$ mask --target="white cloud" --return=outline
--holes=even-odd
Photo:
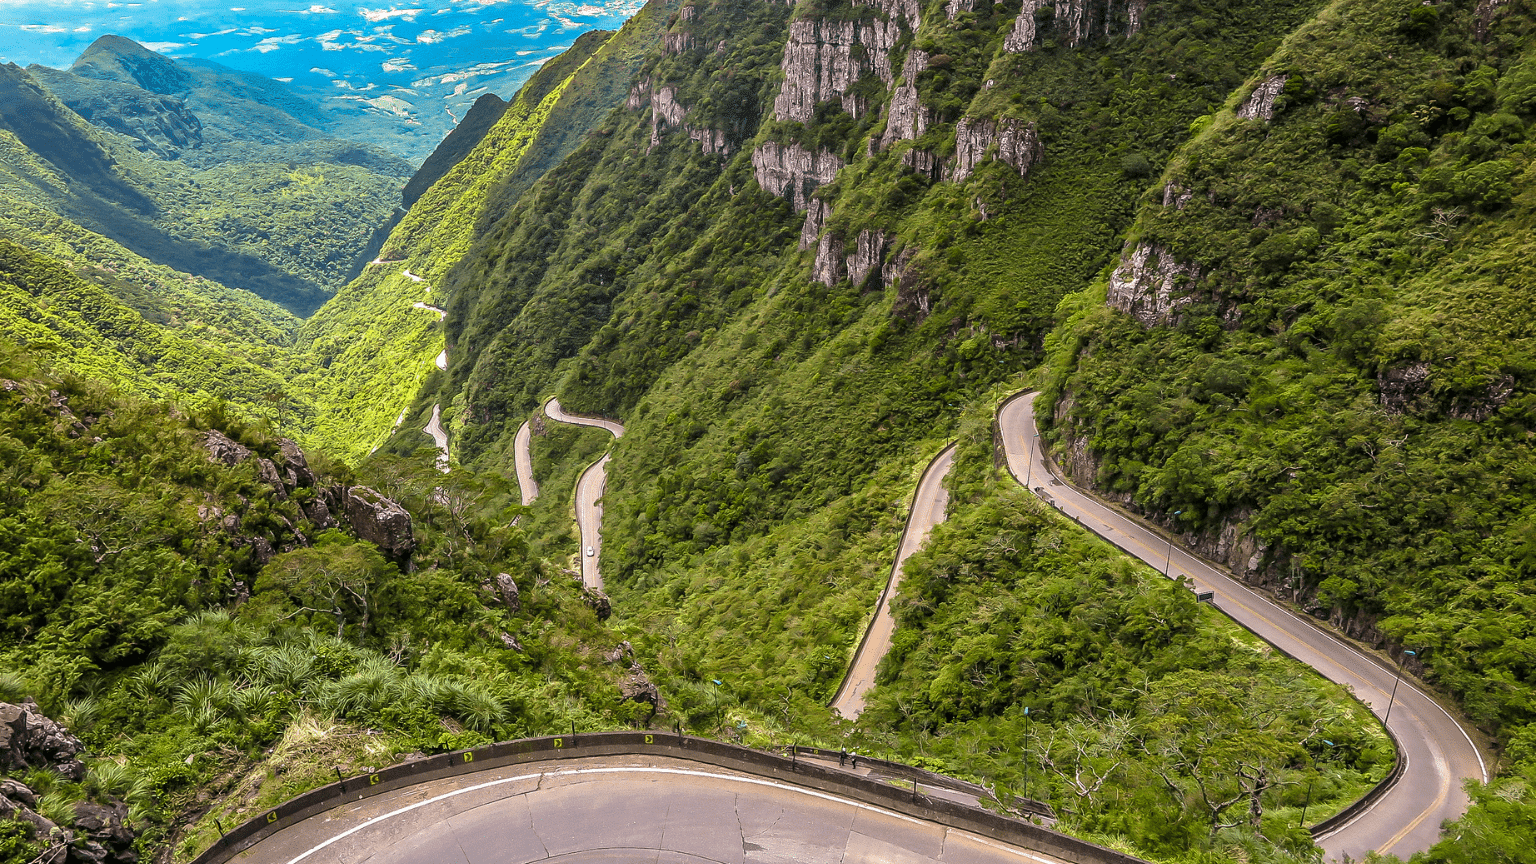
[[[429,29],[417,34],[416,41],[423,44],[435,44],[449,39],[466,35],[471,31],[468,25],[458,27],[446,32],[441,32],[434,29]]]
[[[166,42],[142,42],[143,47],[158,53],[163,53],[180,49],[188,46],[188,43]]]
[[[287,36],[275,37],[267,37],[248,50],[258,52],[263,54],[278,50],[283,46],[297,44],[305,38],[297,34],[292,34]]]
[[[311,67],[310,72],[316,74],[322,75],[329,78],[338,78],[338,73],[323,67]]]
[[[412,21],[426,10],[419,8],[409,9],[400,9],[395,6],[388,9],[373,9],[359,8],[358,13],[366,20],[375,23],[393,18],[400,18],[407,21]]]
[[[226,29],[210,33],[201,33],[181,34],[185,37],[200,40],[204,40],[211,37],[227,35],[239,31],[239,28],[226,28]]]
[[[284,83],[290,83],[295,79],[291,77],[279,77],[272,79],[279,82]]]
[[[19,29],[28,32],[48,34],[55,34],[68,32],[68,28],[56,25],[43,25],[34,24],[30,25],[21,25]]]
[[[417,68],[412,64],[408,58],[392,58],[385,61],[380,65],[383,72],[392,73],[407,71],[413,71]]]
[[[89,24],[84,26],[77,27],[71,32],[78,33],[86,33],[91,32],[92,28]]]

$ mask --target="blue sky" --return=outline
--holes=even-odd
[[[577,34],[595,28],[614,29],[642,5],[641,0],[460,0],[444,3],[318,3],[307,0],[226,0],[216,3],[187,0],[0,0],[0,62],[36,63],[65,69],[89,43],[106,34],[124,35],[172,57],[202,58],[281,79],[331,79],[338,88],[377,86],[475,86],[476,77],[505,77],[522,66],[528,75],[539,63],[571,44]]]

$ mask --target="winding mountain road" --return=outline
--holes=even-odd
[[[827,792],[703,764],[669,758],[609,756],[510,766],[414,785],[358,801],[344,803],[265,838],[233,858],[232,864],[523,864],[542,860],[571,864],[897,864],[1065,864],[1063,859]]]
[[[606,468],[612,453],[606,453],[583,472],[577,483],[575,507],[581,538],[582,579],[585,586],[598,590],[604,587],[599,568],[601,553],[601,536],[600,532],[603,510],[601,500],[606,480]],[[611,420],[570,414],[564,411],[557,399],[551,398],[544,406],[545,415],[554,421],[605,429],[619,439],[624,435],[624,426]],[[588,549],[593,550],[591,555],[586,554]]]
[[[1329,860],[1360,859],[1371,850],[1405,857],[1428,848],[1438,840],[1442,821],[1459,817],[1469,805],[1461,784],[1468,779],[1487,782],[1487,769],[1473,739],[1451,714],[1407,678],[1399,680],[1397,669],[1233,578],[1230,574],[1183,550],[1156,532],[1063,481],[1045,459],[1034,420],[1034,392],[1013,397],[999,409],[998,422],[1011,474],[1045,501],[1121,549],[1161,570],[1167,560],[1169,575],[1191,577],[1198,591],[1215,591],[1215,605],[1228,616],[1329,679],[1347,686],[1381,718],[1392,705],[1387,725],[1400,744],[1406,770],[1394,785],[1353,819],[1317,838]]]
[[[524,421],[517,431],[514,441],[514,457],[516,476],[519,484],[521,504],[526,507],[532,504],[538,497],[539,487],[533,475],[531,457],[531,419]]]
[[[867,691],[873,687],[877,666],[889,650],[895,627],[890,604],[900,584],[904,563],[925,542],[933,527],[944,520],[948,497],[943,481],[953,466],[955,445],[951,444],[940,452],[921,475],[907,523],[900,541],[887,585],[880,596],[875,613],[858,648],[831,707],[844,717],[853,719],[863,711]]]

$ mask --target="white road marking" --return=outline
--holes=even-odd
[[[443,800],[483,789],[520,781],[546,777],[555,778],[591,774],[656,773],[702,777],[774,788],[851,806],[919,825],[936,824],[887,809],[801,787],[758,778],[687,769],[648,767],[608,767],[546,771],[503,778],[453,790],[397,809],[370,819],[314,846],[289,860],[286,864],[298,864],[311,855],[339,841],[381,822]],[[945,826],[947,830],[980,844],[1044,864],[1064,864],[1060,859],[1039,856],[1030,851],[998,844],[978,835]]]

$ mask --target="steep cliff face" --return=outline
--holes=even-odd
[[[1022,8],[1004,44],[1004,51],[1021,52],[1034,50],[1042,39],[1054,38],[1073,48],[1098,35],[1108,37],[1117,34],[1132,37],[1142,29],[1146,15],[1147,0],[1063,0],[1054,3],[1049,0],[1023,0]]]
[[[818,186],[831,183],[843,165],[842,160],[827,150],[811,151],[798,144],[782,145],[770,141],[762,144],[752,152],[752,162],[757,182],[768,194],[789,198],[796,212],[806,211],[810,195]]]

